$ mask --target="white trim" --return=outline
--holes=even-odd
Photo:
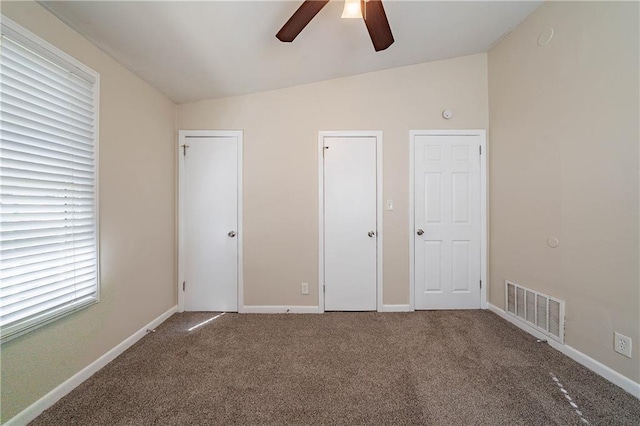
[[[266,305],[248,305],[242,307],[242,313],[249,314],[281,314],[285,313],[300,314],[314,314],[319,313],[318,306],[288,306]]]
[[[324,284],[324,168],[323,153],[324,137],[376,137],[376,215],[377,227],[376,231],[377,257],[377,279],[376,286],[377,297],[376,309],[381,313],[383,306],[383,213],[383,162],[383,131],[318,131],[318,137],[318,232],[319,249],[318,254],[319,258],[318,267],[318,313],[323,313],[325,300],[323,288]]]
[[[541,340],[546,340],[550,346],[614,384],[626,391],[640,400],[640,384],[635,382],[596,360],[569,346],[553,340],[548,340],[548,336],[527,324],[518,320],[505,312],[504,310],[488,302],[488,309],[516,326],[526,332]]]
[[[383,264],[384,260],[383,253],[383,236],[384,232],[383,221],[384,210],[383,189],[383,132],[379,130],[376,134],[377,141],[376,144],[377,168],[376,180],[377,184],[377,227],[376,231],[377,243],[377,310],[381,311],[383,304],[383,281]]]
[[[480,200],[481,244],[481,279],[483,284],[481,291],[481,309],[487,309],[488,299],[489,276],[488,249],[488,228],[489,218],[488,195],[488,177],[489,151],[486,138],[486,130],[479,130],[480,136],[481,155],[480,162]]]
[[[96,243],[96,263],[97,285],[97,297],[96,302],[100,302],[101,296],[101,251],[100,247],[101,237],[100,212],[100,139],[100,74],[95,72],[94,97],[95,119],[94,117],[95,133],[94,168],[95,178],[94,197],[95,195],[95,221]]]
[[[184,191],[184,157],[180,152],[180,145],[185,144],[185,136],[180,129],[178,132],[178,144],[177,148],[178,164],[178,177],[177,188],[178,192],[177,203],[177,218],[178,226],[177,230],[178,236],[178,251],[177,255],[178,259],[178,273],[176,286],[178,305],[178,312],[184,312],[184,293],[182,289],[182,283],[184,280],[184,275],[185,261],[181,255],[185,242],[184,232],[180,232],[185,227],[183,215],[181,213],[181,207],[184,203],[183,197]]]
[[[414,156],[415,146],[415,137],[421,135],[438,136],[462,135],[477,136],[480,138],[480,145],[482,153],[480,157],[480,203],[481,247],[480,278],[482,283],[480,307],[487,310],[488,266],[488,259],[487,230],[488,216],[487,199],[488,195],[487,180],[488,151],[486,140],[486,130],[482,129],[471,130],[411,130],[409,133],[410,146],[409,153],[409,180],[410,184],[409,191],[409,224],[410,276],[410,305],[412,310],[415,309],[415,269],[414,224],[414,214],[415,204],[414,197],[415,179],[414,175],[415,171],[415,160]]]
[[[178,145],[178,214],[178,277],[177,287],[178,297],[178,312],[184,312],[184,294],[182,290],[182,284],[184,280],[184,259],[182,255],[185,243],[183,230],[185,225],[183,221],[184,217],[180,214],[184,201],[183,197],[184,191],[184,155],[181,154],[181,145],[185,143],[187,137],[236,137],[238,142],[237,151],[238,156],[237,173],[238,196],[237,209],[237,236],[238,240],[237,247],[238,252],[237,257],[237,312],[243,312],[244,300],[243,269],[243,130],[179,130]]]
[[[378,311],[383,312],[411,312],[415,310],[408,304],[383,304],[381,309]]]
[[[70,73],[76,72],[77,76],[92,83],[95,81],[97,84],[100,74],[54,45],[48,42],[34,33],[26,29],[9,18],[4,15],[0,15],[0,32],[17,41],[46,59],[65,69],[67,65],[74,68],[74,70],[66,70]]]
[[[415,145],[415,135],[414,131],[409,131],[409,146],[409,235],[409,252],[410,256],[409,273],[409,299],[410,297],[409,304],[412,310],[415,310],[415,239],[414,235],[415,223],[415,203],[414,199],[415,195],[415,161],[414,157]]]
[[[317,150],[317,159],[318,163],[317,167],[318,171],[318,210],[319,214],[318,219],[318,299],[318,313],[324,313],[324,219],[323,215],[324,207],[324,175],[323,138],[319,133],[318,137]]]
[[[147,334],[147,330],[156,328],[177,311],[177,306],[174,306],[144,326],[93,362],[68,379],[12,418],[4,424],[8,426],[13,426],[24,425],[35,419],[35,418],[93,375],[141,339]]]
[[[237,230],[237,238],[238,236],[237,249],[238,253],[237,260],[237,304],[238,312],[242,312],[240,308],[244,306],[243,251],[243,243],[244,239],[243,226],[243,130],[238,132],[238,153],[237,182],[238,190],[237,207],[238,211]]]

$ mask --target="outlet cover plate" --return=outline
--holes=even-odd
[[[301,284],[301,294],[304,295],[308,295],[309,293],[309,287],[308,283],[304,282],[302,283]]]
[[[632,357],[632,340],[628,337],[616,332],[614,334],[614,350],[619,353],[630,358]]]

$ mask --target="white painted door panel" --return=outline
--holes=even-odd
[[[414,144],[415,178],[414,182],[415,218],[414,228],[415,248],[415,309],[474,309],[480,307],[481,240],[480,207],[480,140],[478,136],[449,135],[416,135]]]
[[[190,137],[185,141],[188,146],[184,160],[184,202],[183,207],[185,236],[184,237],[184,279],[186,283],[184,295],[184,310],[189,311],[237,311],[237,292],[238,236],[230,237],[229,232],[237,233],[238,227],[238,142],[237,137]]]
[[[376,243],[377,233],[376,204],[376,137],[324,137],[324,251],[325,311],[358,311],[377,310],[377,280]]]

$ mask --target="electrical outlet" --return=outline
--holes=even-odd
[[[309,293],[309,287],[308,283],[304,282],[302,283],[301,284],[301,294],[306,295],[310,294]]]
[[[630,338],[623,335],[619,333],[615,332],[614,335],[614,350],[619,353],[630,358],[632,357],[632,341]]]

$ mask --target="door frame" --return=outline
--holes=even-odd
[[[178,224],[178,279],[176,288],[178,295],[178,312],[184,312],[184,293],[181,286],[184,281],[185,268],[184,264],[185,230],[184,216],[180,212],[184,210],[184,157],[181,146],[190,138],[236,137],[238,142],[237,149],[238,158],[237,171],[237,224],[237,294],[237,312],[244,312],[243,291],[243,180],[243,130],[179,130],[177,143],[178,167],[178,183],[177,187],[178,199],[176,215]]]
[[[415,225],[414,221],[415,211],[415,137],[420,136],[479,136],[481,149],[480,162],[480,257],[480,277],[482,284],[480,295],[480,309],[487,309],[488,267],[487,258],[487,228],[488,220],[487,197],[488,190],[487,185],[487,175],[488,153],[486,139],[486,130],[482,129],[472,130],[410,130],[409,164],[409,223],[410,277],[410,310],[415,310]]]
[[[376,138],[376,237],[376,261],[377,265],[376,276],[376,308],[378,312],[382,311],[383,299],[383,216],[382,183],[383,131],[318,131],[318,203],[319,207],[318,234],[318,313],[323,313],[325,308],[324,285],[324,163],[323,158],[324,154],[323,143],[325,137],[372,137]]]

